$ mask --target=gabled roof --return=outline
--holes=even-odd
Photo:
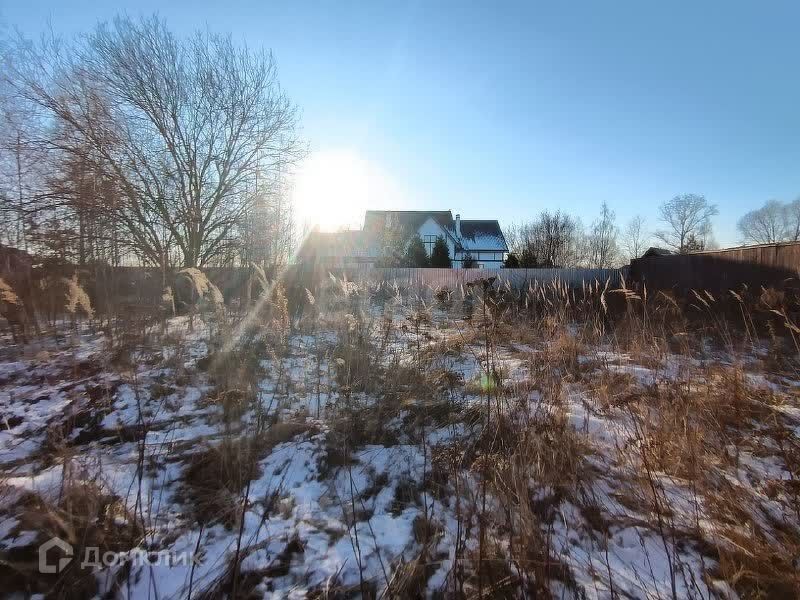
[[[451,211],[389,211],[367,210],[365,218],[363,231],[373,234],[381,231],[386,227],[402,227],[414,232],[430,218],[440,225],[460,249],[472,251],[509,251],[498,220],[473,220],[461,219],[460,223],[461,231],[461,238],[456,235],[454,218]]]
[[[416,231],[428,218],[432,218],[440,225],[444,228],[451,228],[454,222],[451,211],[399,211],[367,210],[365,215],[364,226],[364,230],[373,232],[382,230],[385,227],[404,227],[410,230]]]

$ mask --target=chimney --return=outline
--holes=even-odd
[[[457,238],[461,238],[461,223],[460,214],[456,214],[455,217],[455,228],[456,236]]]

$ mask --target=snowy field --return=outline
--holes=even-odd
[[[582,324],[552,321],[537,324],[496,314],[483,321],[479,302],[466,311],[459,302],[421,307],[398,299],[379,305],[336,298],[324,306],[320,300],[291,328],[273,308],[246,328],[230,315],[175,317],[123,339],[88,323],[18,345],[5,338],[0,360],[0,572],[4,592],[15,596],[157,598],[409,598],[422,597],[687,598],[792,597],[797,593],[800,510],[800,383],[767,343],[682,345],[666,339],[624,344],[607,332],[590,335]],[[39,573],[39,545],[56,536],[70,543],[73,559],[56,574]]]

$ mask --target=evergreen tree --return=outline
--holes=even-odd
[[[519,263],[520,267],[525,268],[536,268],[541,265],[539,265],[538,260],[534,252],[528,248],[523,249]]]
[[[473,258],[471,254],[467,253],[462,260],[462,268],[477,268],[477,261]]]
[[[452,265],[449,253],[449,249],[445,240],[442,236],[438,236],[433,247],[430,259],[430,266],[437,268],[451,268]]]
[[[520,261],[514,253],[509,253],[503,265],[507,268],[520,268]]]
[[[705,250],[705,244],[704,240],[692,233],[687,236],[682,253],[699,252]]]
[[[407,267],[423,268],[429,266],[429,260],[423,243],[420,237],[414,234],[411,238],[405,253],[405,262]]]

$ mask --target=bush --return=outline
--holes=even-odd
[[[220,291],[208,278],[205,273],[195,268],[185,268],[178,272],[175,278],[173,290],[178,300],[176,305],[192,309],[198,304],[202,310],[205,306],[218,307],[224,303],[224,299]]]
[[[514,253],[509,253],[503,265],[507,268],[520,268],[520,261]]]

